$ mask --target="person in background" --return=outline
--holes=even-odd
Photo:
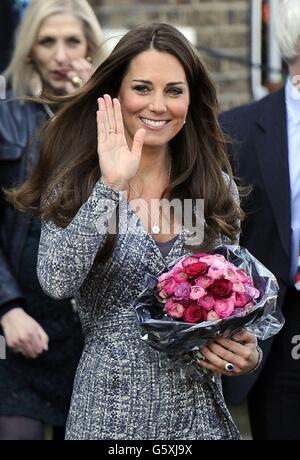
[[[300,362],[297,347],[299,342],[300,320],[300,292],[296,280],[296,273],[300,271],[300,130],[300,0],[283,0],[281,6],[277,28],[277,36],[280,49],[289,69],[289,74],[285,87],[257,102],[231,110],[221,115],[220,120],[224,130],[235,142],[231,153],[236,174],[242,178],[244,183],[252,185],[252,192],[246,200],[243,208],[247,215],[242,228],[241,245],[245,247],[276,275],[280,285],[279,305],[282,309],[286,322],[282,330],[275,338],[264,341],[261,345],[264,351],[264,366],[251,375],[223,381],[225,395],[228,403],[237,404],[248,396],[249,415],[254,439],[278,440],[283,439],[300,440]]]
[[[40,232],[40,221],[29,214],[22,215],[6,202],[1,191],[0,200],[0,324],[8,347],[6,360],[0,360],[0,439],[43,439],[45,424],[63,429],[68,412],[75,370],[82,350],[83,342],[81,327],[78,316],[70,299],[59,301],[50,298],[41,290],[36,273],[36,265]],[[11,89],[7,94],[7,100],[0,103],[0,186],[1,190],[23,183],[31,172],[38,160],[39,144],[39,132],[44,122],[53,116],[53,110],[47,104],[25,101],[20,97],[27,96],[53,97],[73,93],[88,80],[104,55],[101,28],[93,11],[86,0],[32,0],[22,19],[16,40],[16,46],[10,63],[5,72]]]
[[[44,220],[38,257],[38,276],[43,288],[49,295],[61,299],[75,295],[85,335],[85,347],[77,370],[66,434],[66,439],[239,439],[239,434],[226,407],[220,387],[220,374],[237,375],[253,370],[259,358],[254,335],[244,331],[234,340],[219,338],[201,350],[206,360],[199,361],[199,365],[216,372],[216,378],[203,381],[184,379],[168,360],[142,341],[132,303],[143,289],[145,272],[156,274],[182,256],[213,247],[220,241],[221,235],[233,242],[239,232],[240,211],[236,187],[232,180],[223,140],[216,118],[217,104],[215,87],[196,52],[186,38],[172,26],[165,24],[148,24],[133,29],[124,36],[76,97],[70,95],[66,104],[44,131],[39,165],[27,182],[8,196],[19,209],[30,209]],[[187,231],[174,215],[155,208],[155,202],[163,197],[169,200],[177,198],[183,207],[185,199],[195,200],[204,196],[206,224],[205,239],[192,249]],[[127,224],[123,231],[110,232],[111,219],[118,208]],[[141,199],[135,208],[126,205],[127,197],[131,205]]]

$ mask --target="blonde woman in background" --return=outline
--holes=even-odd
[[[64,428],[69,407],[74,375],[82,349],[83,340],[79,321],[70,299],[59,301],[47,297],[40,288],[36,275],[36,263],[40,231],[40,222],[29,215],[16,212],[0,194],[0,332],[5,336],[7,347],[7,359],[0,361],[0,439],[43,439],[45,424]],[[48,105],[25,101],[19,98],[25,96],[55,96],[73,93],[89,79],[95,68],[104,57],[101,28],[92,9],[86,0],[32,0],[24,15],[17,34],[14,55],[5,73],[9,86],[7,101],[0,103],[0,188],[8,188],[24,182],[38,161],[38,132],[45,121],[54,114]]]

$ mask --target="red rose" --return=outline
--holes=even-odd
[[[184,311],[183,316],[183,321],[186,322],[191,323],[195,323],[203,321],[204,319],[203,313],[201,307],[198,307],[200,306],[196,304],[192,304]]]
[[[220,279],[214,281],[213,285],[210,286],[207,290],[208,290],[210,294],[216,298],[223,297],[228,297],[231,295],[232,291],[232,284],[233,283],[228,280],[224,279]]]
[[[205,274],[207,271],[208,266],[207,265],[205,262],[197,262],[191,264],[186,267],[185,268],[186,273],[190,276],[197,276]]]

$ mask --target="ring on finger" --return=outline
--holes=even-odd
[[[233,372],[235,368],[234,364],[233,364],[229,362],[228,362],[224,365],[224,369],[228,372]]]
[[[71,81],[72,83],[75,88],[80,88],[83,84],[83,80],[77,75],[73,77],[72,76]]]
[[[115,134],[116,133],[115,129],[110,129],[108,130],[109,134]]]

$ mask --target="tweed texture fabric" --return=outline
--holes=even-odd
[[[182,379],[179,372],[172,368],[167,357],[146,345],[140,338],[140,333],[132,303],[144,287],[144,273],[149,272],[155,275],[172,265],[175,260],[189,253],[184,247],[187,236],[185,228],[179,235],[167,256],[163,257],[158,247],[129,205],[126,210],[127,230],[117,235],[113,252],[107,260],[101,263],[95,261],[96,254],[106,241],[108,224],[122,196],[98,180],[89,198],[82,206],[66,229],[58,228],[52,223],[43,223],[38,262],[38,276],[44,291],[56,298],[75,296],[85,336],[85,347],[77,370],[67,428],[66,439],[147,440],[237,439],[239,435],[225,404],[222,393],[220,379],[203,382]]]

